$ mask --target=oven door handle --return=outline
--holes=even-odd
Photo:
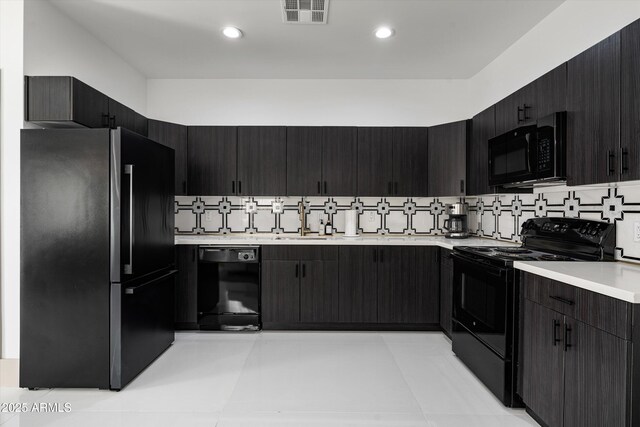
[[[451,254],[455,262],[457,261],[462,264],[466,267],[484,274],[485,273],[500,277],[504,276],[511,270],[506,268],[502,268],[491,264],[488,262],[478,259],[471,258],[456,252]]]

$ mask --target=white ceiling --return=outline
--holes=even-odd
[[[563,2],[563,0],[330,0],[328,25],[294,25],[282,23],[281,0],[50,0],[53,4],[96,36],[149,78],[259,78],[414,79],[469,78],[482,69]],[[246,36],[238,40],[228,40],[221,36],[220,30],[225,24],[240,27]],[[372,31],[383,23],[396,29],[396,36],[387,40],[377,40]]]

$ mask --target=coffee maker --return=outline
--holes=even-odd
[[[444,222],[443,228],[446,230],[445,237],[450,238],[466,238],[469,236],[467,219],[468,211],[468,205],[465,203],[454,203],[452,204],[446,205],[446,211],[449,216]]]

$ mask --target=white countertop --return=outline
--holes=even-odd
[[[295,235],[263,234],[215,235],[175,235],[175,245],[363,245],[436,246],[451,250],[455,246],[518,246],[514,243],[478,237],[471,237],[464,239],[450,239],[443,236],[362,236],[351,238],[339,234],[330,237],[320,238],[314,235],[302,237]]]
[[[560,261],[515,261],[514,267],[521,270],[562,282],[581,288],[622,300],[632,303],[640,303],[640,265],[622,262],[590,262]]]

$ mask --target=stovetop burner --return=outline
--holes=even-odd
[[[576,261],[577,259],[571,256],[554,254],[524,247],[511,247],[507,246],[493,247],[486,246],[484,247],[456,247],[456,251],[471,253],[478,257],[484,258],[500,264],[509,263],[513,261]]]
[[[551,254],[543,254],[539,256],[539,260],[550,261],[570,261],[575,259],[567,256]]]
[[[528,249],[520,247],[498,247],[494,249],[496,252],[500,252],[510,254],[527,254],[532,253],[532,251]]]
[[[475,252],[479,252],[488,253],[493,251],[493,248],[489,247],[475,247],[473,248]]]
[[[503,259],[522,261],[535,261],[540,259],[532,256],[530,256],[517,254],[513,254],[503,253],[505,254],[500,254],[498,258]]]

